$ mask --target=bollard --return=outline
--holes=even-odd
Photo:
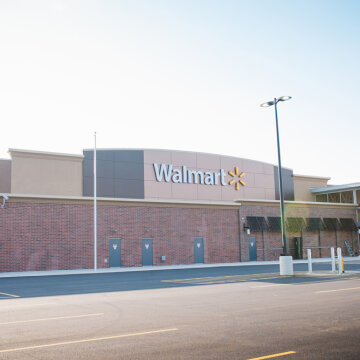
[[[331,247],[331,260],[332,268],[332,272],[336,272],[335,257],[335,248],[333,247]]]
[[[307,249],[308,266],[308,273],[312,273],[312,262],[311,253],[311,249]]]
[[[341,275],[344,271],[342,255],[342,252],[340,247],[338,247],[337,250],[338,266],[338,274]]]

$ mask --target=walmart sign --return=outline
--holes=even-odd
[[[180,168],[174,168],[172,164],[161,164],[153,163],[156,179],[159,182],[166,181],[164,182],[183,183],[195,184],[214,185],[219,185],[226,186],[227,184],[225,180],[226,172],[222,169],[219,170],[219,172],[213,171],[204,171],[187,169],[187,167],[183,166]]]

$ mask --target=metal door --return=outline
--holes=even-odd
[[[113,238],[109,239],[109,267],[120,267],[121,265],[121,244],[120,239],[116,238]]]
[[[195,238],[194,243],[194,255],[195,263],[204,263],[204,257],[203,242],[203,238]]]
[[[249,261],[257,261],[257,257],[256,242],[256,237],[249,237]]]
[[[149,266],[153,265],[153,256],[152,239],[151,239],[146,238],[142,239],[142,265],[145,266]]]

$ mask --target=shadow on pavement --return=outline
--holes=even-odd
[[[279,284],[290,284],[294,285],[315,282],[345,280],[351,277],[360,277],[359,264],[346,264],[346,269],[354,274],[342,276],[335,275],[323,276],[308,276],[304,273],[308,270],[306,264],[294,264],[295,277],[279,277],[279,265],[274,265],[208,268],[153,271],[118,273],[85,274],[77,275],[7,278],[0,279],[0,299],[23,298],[83,294],[126,291],[144,290],[222,284],[237,283],[243,283],[252,281]],[[313,264],[313,271],[330,271],[332,265],[325,263]],[[297,271],[302,273],[296,275]]]

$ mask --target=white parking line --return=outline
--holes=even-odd
[[[87,317],[91,317],[104,315],[104,313],[96,313],[92,314],[77,315],[69,316],[55,317],[47,318],[33,319],[27,320],[23,320],[7,322],[0,322],[0,325],[5,325],[23,323],[35,322],[44,321],[56,320],[69,319],[80,318]]]

